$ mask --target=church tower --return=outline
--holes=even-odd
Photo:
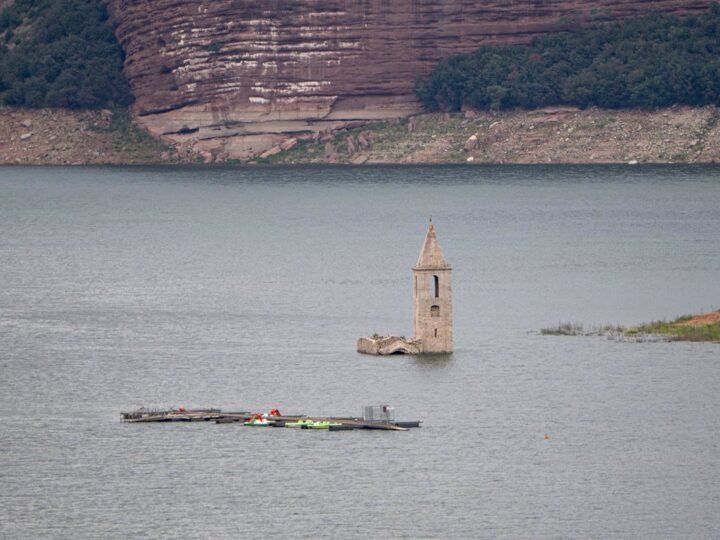
[[[451,268],[445,260],[436,236],[435,228],[431,220],[416,266],[412,269],[413,275],[413,281],[414,339],[421,340],[421,353],[453,353],[452,290],[451,283]]]

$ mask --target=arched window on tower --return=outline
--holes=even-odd
[[[439,317],[440,315],[440,307],[437,305],[432,305],[430,311],[431,317]]]
[[[434,296],[435,298],[439,298],[439,277],[436,275],[433,276],[434,280]]]

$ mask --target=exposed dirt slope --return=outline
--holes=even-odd
[[[596,109],[580,110],[564,108],[496,113],[467,111],[459,115],[425,114],[406,119],[320,133],[303,139],[293,138],[272,149],[258,163],[618,163],[720,163],[720,111],[714,107],[699,108],[675,107],[651,111],[612,111]],[[211,152],[195,153],[189,144],[167,145],[155,139],[133,123],[127,112],[0,109],[0,164],[53,164],[223,162],[228,156]]]
[[[711,313],[703,314],[694,316],[688,320],[682,322],[677,324],[679,326],[692,326],[694,327],[720,323],[720,312],[713,312]]]
[[[267,161],[290,163],[533,163],[711,163],[720,161],[720,111],[714,107],[697,108],[674,107],[652,111],[551,108],[534,111],[516,111],[495,113],[468,111],[459,115],[425,114],[402,121],[334,133],[325,133],[313,140],[299,142],[291,151],[270,156]]]
[[[21,109],[0,107],[0,164],[102,164],[157,163],[190,160],[194,160],[196,156],[183,153],[157,140],[135,125],[127,111],[74,111],[63,109]]]

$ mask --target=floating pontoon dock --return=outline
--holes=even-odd
[[[406,431],[410,428],[420,427],[421,421],[395,421],[393,408],[384,405],[363,407],[363,417],[333,417],[298,415],[281,415],[277,409],[273,409],[267,414],[246,411],[234,412],[224,412],[219,409],[186,409],[182,407],[175,409],[151,409],[141,408],[131,412],[121,412],[121,420],[128,423],[177,422],[208,422],[213,421],[218,424],[242,423],[242,425],[251,425],[273,427],[294,427],[304,429],[326,429],[330,431],[343,431],[359,429]]]

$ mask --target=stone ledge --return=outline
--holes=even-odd
[[[408,340],[402,337],[396,336],[380,336],[376,337],[359,337],[357,344],[357,351],[361,353],[375,355],[410,354],[421,354],[422,350],[422,340],[416,339]]]

